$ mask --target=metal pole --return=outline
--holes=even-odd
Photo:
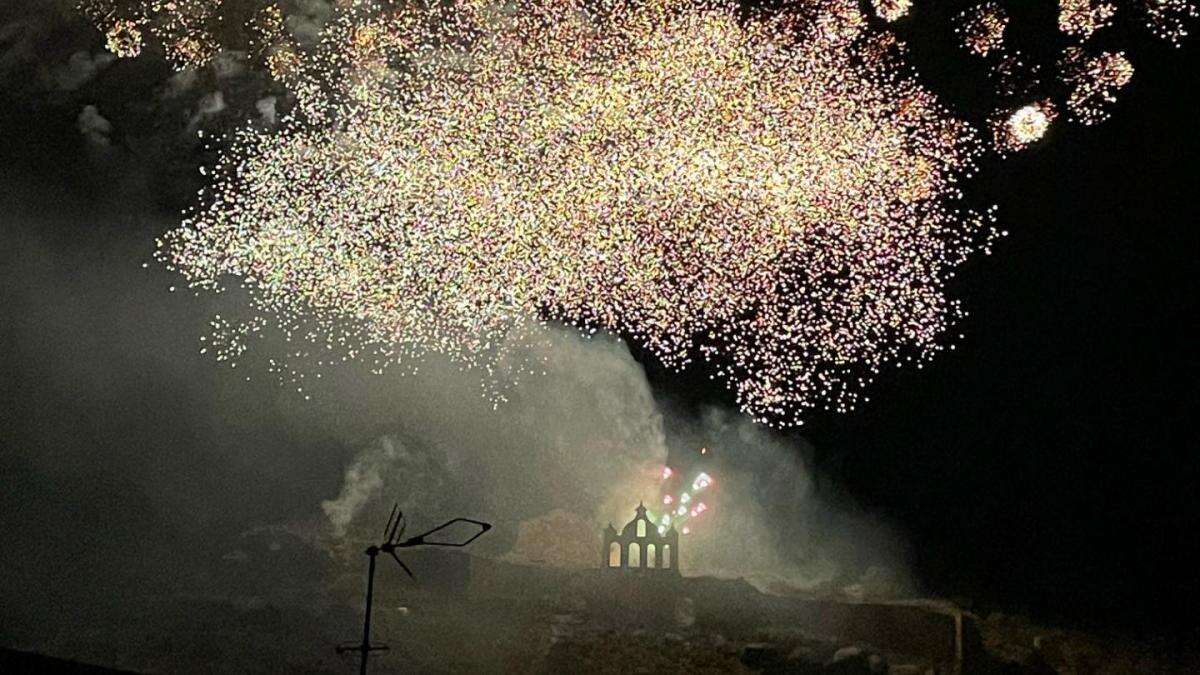
[[[381,545],[373,545],[367,548],[365,552],[369,558],[369,565],[362,642],[356,647],[338,646],[336,651],[340,654],[356,650],[361,652],[360,675],[366,675],[369,653],[376,650],[387,650],[386,646],[373,647],[370,638],[370,625],[373,606],[373,584],[377,557],[380,552],[385,552],[392,556],[403,571],[412,577],[412,572],[396,554],[397,549],[424,546],[465,547],[491,528],[491,524],[466,518],[455,518],[422,534],[398,542],[397,538],[404,533],[404,517],[396,505],[385,529],[385,542]],[[465,541],[458,542],[426,540],[427,538],[459,522],[465,522],[477,526],[481,529]]]
[[[369,558],[369,567],[363,635],[361,650],[360,675],[366,675],[368,658],[371,649],[370,636],[370,627],[372,607],[373,585],[373,580],[378,549],[372,545],[367,551]]]

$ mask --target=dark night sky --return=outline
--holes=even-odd
[[[1109,121],[1093,128],[1059,124],[1039,148],[985,169],[966,189],[972,200],[1000,205],[999,226],[1009,231],[992,256],[969,261],[957,286],[971,316],[960,327],[966,338],[921,371],[887,373],[876,386],[871,403],[849,415],[819,418],[797,434],[814,444],[814,462],[830,480],[848,488],[864,507],[890,514],[909,532],[920,576],[941,593],[974,598],[982,607],[1020,609],[1052,619],[1138,630],[1195,629],[1194,610],[1200,600],[1200,435],[1194,421],[1200,406],[1200,330],[1196,257],[1200,250],[1194,162],[1200,147],[1194,96],[1199,62],[1195,43],[1177,51],[1158,46],[1140,53],[1139,72]],[[913,40],[915,58],[943,71],[942,85],[967,97],[971,76],[938,63],[941,35]],[[731,400],[696,377],[686,398],[693,403]],[[655,372],[662,390],[680,394],[676,376]]]
[[[975,579],[986,579],[1000,597],[1047,612],[1115,614],[1136,623],[1183,620],[1200,595],[1196,532],[1200,532],[1198,436],[1193,420],[1199,408],[1196,254],[1200,252],[1194,159],[1199,148],[1195,124],[1196,55],[1193,49],[1147,63],[1112,120],[1099,128],[1067,128],[1034,153],[996,168],[981,187],[1002,207],[1001,219],[1012,235],[966,274],[963,293],[972,312],[961,348],[918,375],[908,373],[885,386],[866,413],[826,422],[810,438],[830,455],[826,465],[867,501],[898,515],[914,532],[923,570],[966,593]]]
[[[965,338],[923,370],[885,374],[868,404],[850,415],[815,418],[799,435],[813,444],[811,462],[822,478],[844,488],[864,509],[884,514],[908,535],[920,580],[937,595],[973,597],[979,604],[1075,623],[1094,623],[1141,631],[1193,631],[1196,623],[1189,610],[1200,603],[1200,505],[1200,441],[1194,423],[1198,405],[1197,255],[1200,251],[1194,158],[1200,145],[1194,96],[1200,44],[1175,51],[1153,44],[1138,55],[1138,73],[1108,122],[1094,128],[1058,125],[1040,146],[1009,161],[990,165],[966,187],[972,201],[999,204],[999,225],[1010,232],[991,256],[972,259],[955,289],[972,315],[960,326]],[[14,214],[40,211],[42,245],[94,246],[96,257],[127,255],[130,268],[170,215],[169,203],[146,206],[154,215],[138,221],[108,186],[126,168],[89,164],[86,145],[75,128],[76,102],[24,92],[0,102],[0,190],[5,190],[2,247],[12,243]],[[41,409],[71,395],[54,382],[20,324],[28,309],[14,292],[0,309],[4,390],[0,397],[0,476],[21,490],[2,490],[4,536],[16,532],[31,552],[43,541],[20,518],[29,498],[51,506],[51,522],[77,522],[89,538],[103,538],[108,519],[77,512],[81,502],[109,504],[114,512],[158,519],[146,496],[94,484],[86,474],[42,475],[16,447],[45,432]],[[700,375],[669,376],[650,365],[651,382],[664,401],[685,409],[730,399]],[[136,395],[138,406],[191,406],[218,385],[149,381]],[[35,283],[71,285],[78,269],[64,266],[32,281],[3,270],[5,291]],[[125,215],[83,231],[79,214],[89,209]],[[163,469],[186,475],[211,470],[199,459]],[[339,460],[333,455],[322,468],[336,484]],[[943,83],[952,95],[964,87],[951,72]],[[103,250],[105,240],[127,241],[118,254]],[[936,57],[916,49],[916,58],[937,70]],[[103,427],[87,417],[57,420]],[[209,433],[188,427],[180,435]]]

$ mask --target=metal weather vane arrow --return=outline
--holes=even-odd
[[[406,519],[397,502],[393,508],[383,531],[384,541],[380,545],[373,544],[365,550],[369,563],[366,602],[364,618],[363,636],[360,643],[337,646],[338,654],[356,651],[360,653],[360,674],[366,674],[369,652],[389,649],[386,645],[373,645],[370,640],[370,627],[373,598],[373,586],[376,558],[381,552],[389,554],[410,578],[415,578],[412,572],[396,553],[397,549],[425,546],[454,547],[466,547],[493,527],[490,523],[468,518],[455,518],[418,535],[401,540],[407,527]],[[478,531],[464,541],[441,541],[431,538],[437,533],[443,531],[458,523],[465,523],[479,527]]]

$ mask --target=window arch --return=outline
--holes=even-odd
[[[621,549],[620,544],[614,541],[609,545],[608,560],[608,567],[619,567],[621,564]]]
[[[655,544],[651,543],[646,545],[646,566],[652,568],[657,567],[656,548]]]
[[[642,562],[640,545],[636,542],[629,544],[628,567],[640,567]]]
[[[662,555],[661,566],[668,569],[672,567],[672,548],[670,544],[664,544],[662,548]]]

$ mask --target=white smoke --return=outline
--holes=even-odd
[[[197,102],[195,111],[189,122],[189,128],[193,128],[201,122],[210,117],[217,115],[226,110],[227,107],[223,93],[219,91],[215,91],[205,95]]]
[[[298,42],[303,45],[313,45],[319,41],[323,28],[333,14],[332,6],[323,0],[295,0],[290,6],[289,11],[285,17],[285,25]]]
[[[55,88],[61,91],[75,91],[93,79],[103,69],[109,65],[115,60],[114,56],[106,52],[99,53],[94,56],[85,49],[72,54],[67,63],[54,67],[49,74]]]
[[[557,332],[532,355],[546,373],[526,380],[513,392],[511,400],[494,411],[478,391],[478,376],[434,363],[392,393],[405,415],[400,428],[366,443],[348,465],[338,495],[321,506],[336,534],[373,536],[394,500],[411,516],[429,523],[442,516],[473,515],[493,521],[499,534],[474,549],[482,554],[567,566],[594,565],[600,558],[600,529],[610,521],[620,528],[640,500],[652,507],[659,494],[659,476],[668,459],[668,427],[674,455],[684,455],[705,444],[713,448],[714,509],[680,544],[684,573],[746,577],[765,584],[780,582],[807,589],[841,589],[854,584],[873,591],[886,583],[903,586],[903,541],[884,525],[837,503],[836,495],[820,494],[795,442],[784,441],[742,417],[713,411],[699,419],[664,412],[652,395],[645,373],[621,342],[605,337],[586,339],[566,330]],[[357,400],[352,406],[369,410],[372,404]]]
[[[807,590],[850,592],[860,595],[887,595],[909,590],[913,584],[907,574],[906,547],[903,538],[883,521],[859,510],[836,490],[821,487],[803,457],[811,450],[802,440],[785,438],[740,416],[720,409],[709,409],[700,420],[687,422],[686,434],[693,434],[694,444],[710,446],[716,487],[710,521],[696,526],[680,556],[685,571],[723,576],[744,577],[765,586],[781,583]]]
[[[384,484],[384,473],[390,471],[401,458],[401,446],[389,437],[385,437],[357,456],[353,462],[346,470],[342,489],[337,499],[324,501],[320,506],[332,524],[336,535],[343,536],[352,520],[359,514],[363,506],[378,496]]]
[[[110,143],[109,136],[113,129],[112,124],[100,114],[96,105],[86,105],[77,118],[77,127],[82,135],[92,144],[99,147],[108,147]]]
[[[275,126],[278,120],[277,103],[277,97],[273,96],[269,96],[257,100],[255,105],[256,109],[260,116],[261,122],[268,127]]]
[[[363,419],[379,419],[384,433],[362,444],[362,450],[350,461],[338,496],[321,504],[327,518],[337,533],[351,533],[357,520],[368,533],[395,500],[417,518],[433,518],[461,511],[491,518],[508,546],[522,521],[559,509],[599,524],[608,512],[625,513],[630,495],[653,489],[654,476],[665,460],[667,451],[661,416],[640,368],[620,342],[602,338],[589,340],[567,331],[553,332],[547,342],[531,348],[531,361],[541,364],[546,374],[533,377],[512,393],[510,401],[496,409],[480,394],[477,373],[464,373],[447,363],[424,363],[417,375],[389,380],[397,385],[362,398],[361,387],[349,379],[335,381],[336,392],[316,393],[317,406],[333,405],[327,395],[350,400],[360,411],[353,427],[360,427]],[[386,410],[403,410],[401,418],[388,419]],[[378,410],[380,395],[393,405]]]

